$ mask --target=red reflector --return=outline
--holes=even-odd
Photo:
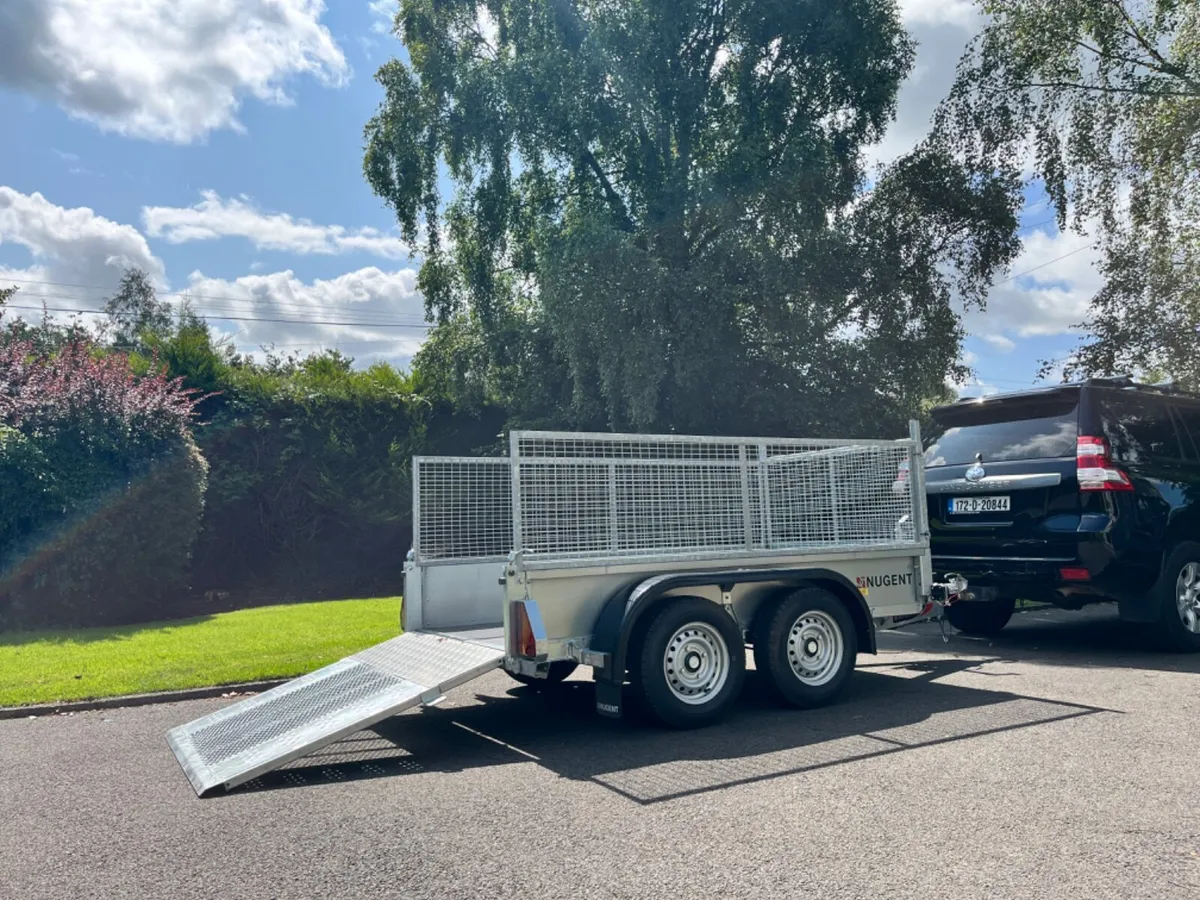
[[[532,658],[537,655],[536,640],[525,606],[523,602],[513,603],[512,612],[512,623],[516,655],[526,658]]]
[[[1060,569],[1060,577],[1066,581],[1090,581],[1090,572],[1085,568],[1068,567]]]

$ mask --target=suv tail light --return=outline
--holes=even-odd
[[[1079,436],[1077,440],[1077,477],[1081,491],[1132,491],[1133,487],[1128,475],[1114,466],[1107,441],[1103,437]]]

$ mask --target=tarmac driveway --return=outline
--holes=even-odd
[[[864,656],[844,700],[829,709],[804,712],[774,708],[750,678],[742,710],[727,724],[680,734],[594,716],[587,683],[569,683],[559,692],[533,692],[497,672],[457,690],[437,709],[405,714],[228,794],[199,801],[166,747],[164,732],[228,702],[216,700],[0,722],[0,897],[25,898],[471,898],[953,898],[1200,898],[1200,658],[1155,654],[1141,634],[1101,611],[1024,613],[994,642],[955,637],[943,645],[935,625],[883,636],[878,657]]]

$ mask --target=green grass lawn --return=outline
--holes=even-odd
[[[0,634],[0,707],[84,699],[241,682],[298,675],[320,667],[399,633],[399,597],[321,602],[254,608],[193,619],[122,627]]]

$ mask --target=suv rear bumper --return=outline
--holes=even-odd
[[[1032,583],[1045,584],[1048,588],[1061,582],[1059,573],[1062,568],[1082,567],[1082,563],[1075,557],[1053,558],[978,557],[933,555],[932,560],[933,571],[940,576],[955,573],[963,575],[971,585],[987,586],[1020,582],[1023,588]]]
[[[1106,540],[1081,541],[1077,555],[1056,557],[982,557],[933,553],[932,568],[937,577],[960,573],[973,588],[981,588],[980,594],[993,596],[1000,592],[1022,598],[1071,607],[1094,601],[1120,601],[1123,618],[1142,620],[1152,613],[1154,597],[1148,593],[1153,585],[1153,578],[1135,577],[1129,566],[1116,560]],[[1063,577],[1063,569],[1085,570],[1087,578]],[[1139,609],[1147,605],[1145,613]]]

